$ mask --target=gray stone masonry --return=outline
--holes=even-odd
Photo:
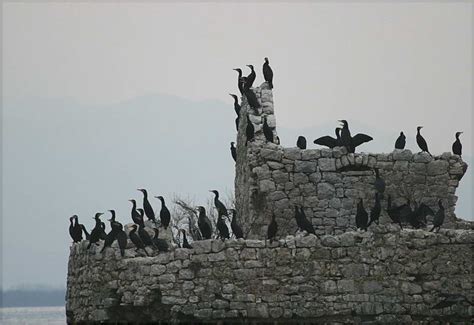
[[[448,153],[433,157],[426,153],[413,153],[409,150],[395,150],[390,153],[347,153],[344,147],[313,149],[285,148],[279,145],[266,142],[262,131],[263,117],[267,116],[270,127],[276,127],[272,92],[265,82],[254,90],[262,106],[257,112],[249,107],[244,96],[242,100],[242,116],[248,113],[256,131],[256,140],[245,145],[247,118],[241,118],[237,140],[237,156],[235,186],[236,207],[247,238],[265,239],[268,224],[271,219],[272,213],[276,215],[280,235],[294,234],[296,230],[296,223],[294,219],[294,204],[302,206],[315,227],[318,235],[343,233],[349,229],[355,229],[355,216],[357,200],[362,198],[367,212],[374,204],[375,189],[373,185],[375,180],[374,168],[378,168],[387,185],[382,205],[385,211],[387,195],[391,195],[394,207],[403,204],[410,198],[412,204],[426,203],[436,212],[438,199],[442,199],[447,215],[444,227],[456,228],[461,226],[454,213],[457,198],[455,192],[460,180],[467,169],[467,165],[459,156]],[[313,146],[313,139],[325,134],[315,134],[313,138],[308,138],[308,145]],[[384,210],[380,222],[390,222]],[[386,147],[393,147],[392,142]]]

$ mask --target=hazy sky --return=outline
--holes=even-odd
[[[59,241],[38,236],[36,244],[15,245],[16,236],[6,228],[22,224],[19,197],[25,196],[29,182],[36,184],[35,193],[28,193],[31,211],[41,220],[48,220],[55,204],[62,209],[55,220],[63,220],[77,211],[82,212],[88,224],[94,210],[110,208],[91,201],[100,180],[93,176],[82,189],[75,191],[77,202],[86,202],[82,205],[69,202],[67,182],[53,194],[48,180],[58,182],[72,172],[78,178],[106,174],[110,197],[123,202],[123,216],[128,210],[127,200],[141,180],[118,181],[118,176],[130,173],[124,166],[82,171],[76,169],[64,170],[49,162],[50,155],[88,162],[93,151],[96,159],[130,149],[114,145],[112,149],[101,142],[103,138],[98,136],[78,147],[51,143],[51,152],[39,139],[47,133],[54,137],[55,130],[41,130],[43,123],[57,123],[58,130],[65,125],[57,118],[57,109],[85,109],[89,115],[74,112],[74,120],[67,120],[73,129],[75,118],[88,135],[104,131],[106,122],[94,124],[94,111],[126,106],[144,96],[162,94],[176,96],[201,109],[209,104],[211,117],[213,108],[232,104],[228,92],[236,92],[237,75],[232,68],[253,64],[257,72],[257,84],[262,83],[261,66],[266,55],[274,71],[274,98],[278,127],[296,130],[331,125],[341,117],[390,137],[403,129],[409,138],[414,136],[417,125],[424,125],[423,133],[433,153],[449,152],[456,131],[463,131],[464,155],[472,158],[472,77],[473,11],[471,3],[333,3],[201,4],[179,3],[116,3],[98,4],[86,3],[3,4],[3,100],[5,136],[4,143],[4,207],[3,212],[4,286],[32,283],[64,284],[68,239],[66,222]],[[41,275],[35,278],[35,268],[20,257],[48,251],[51,262],[41,266]],[[209,138],[216,137],[212,125],[221,118],[230,120],[229,128],[234,127],[231,108],[214,120],[202,121]],[[187,116],[182,114],[174,121],[156,124],[156,130],[165,142],[169,127]],[[166,193],[179,192],[199,196],[195,187],[165,187]],[[232,167],[221,170],[225,183],[220,186],[232,189]],[[21,115],[13,110],[26,106],[36,114]],[[207,155],[213,160],[215,152],[195,152],[189,159]],[[24,233],[47,229],[38,223]],[[147,129],[147,141],[151,143],[155,135]],[[195,136],[183,129],[182,138]],[[127,125],[123,124],[117,133],[127,132]],[[158,159],[152,164],[158,169],[162,168]],[[199,173],[211,175],[213,167]],[[115,157],[120,163],[131,157]],[[390,152],[394,143],[388,143],[385,150]],[[154,148],[157,158],[161,155],[159,148]],[[29,151],[34,157],[21,156]],[[183,172],[181,182],[189,176]]]

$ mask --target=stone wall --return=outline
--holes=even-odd
[[[409,150],[396,150],[387,154],[360,153],[348,154],[343,146],[332,149],[312,149],[286,148],[273,143],[266,143],[262,130],[263,117],[268,116],[268,124],[272,127],[276,127],[272,92],[264,82],[260,87],[253,88],[262,105],[258,112],[250,108],[243,97],[242,102],[242,115],[248,114],[256,130],[256,140],[245,145],[246,118],[241,118],[237,141],[237,157],[235,186],[236,208],[249,238],[265,238],[267,227],[271,219],[272,213],[276,215],[280,235],[295,234],[296,224],[294,218],[294,204],[302,206],[315,227],[317,235],[328,234],[339,234],[355,227],[355,214],[357,201],[362,197],[367,212],[373,206],[375,190],[373,184],[375,180],[374,168],[378,168],[387,186],[384,198],[391,194],[393,205],[397,206],[406,203],[409,198],[412,204],[424,203],[430,206],[434,211],[438,211],[437,200],[442,199],[447,215],[444,227],[454,227],[458,225],[454,212],[457,199],[455,192],[460,180],[467,169],[467,165],[459,156],[448,153],[433,157],[426,153],[413,153]],[[323,133],[308,139],[308,146],[313,146],[312,141]],[[381,221],[390,222],[387,215],[383,215]],[[386,208],[386,200],[382,200],[382,208]],[[392,142],[386,147],[393,147]]]
[[[125,257],[121,258],[116,243],[102,255],[99,246],[86,251],[87,242],[71,245],[68,269],[67,315],[68,323],[112,322],[191,321],[205,320],[210,321],[269,321],[276,320],[286,323],[301,321],[351,323],[365,321],[400,323],[405,322],[431,323],[435,321],[470,322],[474,314],[472,272],[474,230],[441,230],[438,234],[419,230],[400,230],[394,225],[379,225],[366,232],[347,232],[341,235],[308,236],[300,237],[288,236],[272,243],[260,240],[207,240],[194,243],[194,250],[180,249],[147,257],[131,248],[127,249]],[[436,309],[432,308],[444,300],[454,301],[452,306]]]

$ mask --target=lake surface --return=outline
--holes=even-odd
[[[50,325],[62,325],[66,324],[65,307],[63,306],[59,306],[55,307],[14,307],[0,308],[0,324],[5,325],[41,325],[45,324]]]

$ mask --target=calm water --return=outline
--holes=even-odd
[[[44,325],[62,325],[66,324],[65,307],[63,306],[56,307],[22,307],[0,308],[0,324],[3,325]]]

